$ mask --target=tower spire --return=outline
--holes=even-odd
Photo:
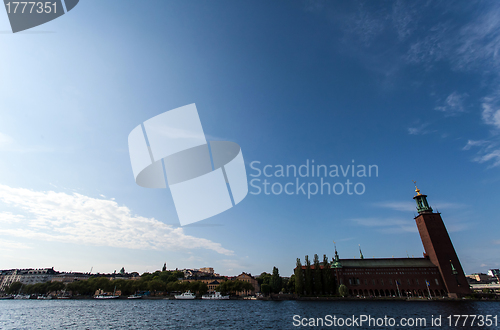
[[[332,263],[331,267],[334,268],[342,268],[342,264],[340,262],[336,247],[335,241],[333,241],[335,248],[335,257],[333,262]]]
[[[429,205],[426,198],[427,196],[420,193],[420,188],[419,190],[416,184],[416,181],[412,180],[415,185],[415,192],[418,194],[413,197],[414,198],[417,204],[417,210],[419,214],[426,213],[432,213],[433,211],[431,207]]]
[[[361,250],[360,245],[361,244],[357,244],[359,245],[360,259],[364,259],[364,257]]]

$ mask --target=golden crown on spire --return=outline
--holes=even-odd
[[[420,188],[419,190],[416,184],[416,181],[414,180],[412,180],[415,185],[416,190],[414,191],[417,192],[417,195],[422,195],[420,192]]]

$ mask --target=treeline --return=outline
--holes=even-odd
[[[61,282],[53,282],[39,283],[27,285],[23,285],[22,283],[18,282],[14,282],[6,289],[6,293],[11,294],[15,294],[19,292],[30,294],[45,294],[51,292],[55,292],[60,291],[65,289],[66,285]]]
[[[277,267],[273,267],[273,272],[271,274],[264,272],[257,278],[262,293],[264,294],[277,293],[281,292],[286,293],[294,293],[295,289],[295,276],[293,275],[289,278],[284,278],[279,275],[279,271]]]
[[[225,294],[229,293],[236,294],[236,292],[248,291],[252,291],[256,289],[254,287],[251,283],[239,280],[236,280],[232,281],[225,281],[220,284],[219,285],[215,290],[216,291],[221,292],[221,294]]]
[[[295,272],[295,293],[302,295],[333,295],[338,293],[337,284],[331,270],[330,264],[326,255],[323,256],[323,262],[320,263],[318,255],[315,253],[312,268],[311,266],[311,262],[308,255],[305,256],[305,270],[302,269],[303,266],[299,258],[297,258]]]
[[[19,292],[27,294],[47,294],[65,291],[71,292],[74,295],[92,296],[98,290],[102,290],[105,292],[111,292],[120,290],[122,295],[130,295],[140,291],[148,291],[153,294],[168,292],[184,292],[188,290],[201,295],[208,293],[208,285],[200,281],[180,281],[184,275],[181,271],[157,271],[153,273],[144,273],[138,280],[126,280],[122,279],[110,280],[106,277],[102,276],[94,276],[86,280],[72,282],[65,285],[61,282],[50,282],[24,285],[19,282],[12,283],[5,291],[9,294],[15,294]],[[215,290],[224,293],[234,293],[239,291],[252,290],[254,289],[250,283],[237,280],[222,282]]]

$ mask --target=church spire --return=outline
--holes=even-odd
[[[415,192],[418,194],[412,198],[416,200],[417,206],[417,210],[419,214],[426,213],[431,213],[434,211],[433,210],[429,205],[426,198],[427,196],[420,193],[420,188],[419,190],[416,184],[416,181],[413,181],[415,185]]]
[[[361,250],[360,245],[359,243],[359,245],[360,259],[364,259],[364,257]]]
[[[332,268],[342,268],[342,264],[340,262],[339,257],[337,251],[335,242],[333,241],[335,248],[335,256],[334,260],[331,265]]]

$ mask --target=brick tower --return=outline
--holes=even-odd
[[[428,258],[432,263],[438,267],[449,297],[458,298],[472,293],[471,292],[463,270],[455,250],[442,219],[440,213],[434,213],[431,207],[429,206],[425,195],[421,194],[419,189],[416,187],[417,194],[414,198],[417,204],[417,210],[419,214],[415,219],[418,229],[425,251],[424,256]]]

